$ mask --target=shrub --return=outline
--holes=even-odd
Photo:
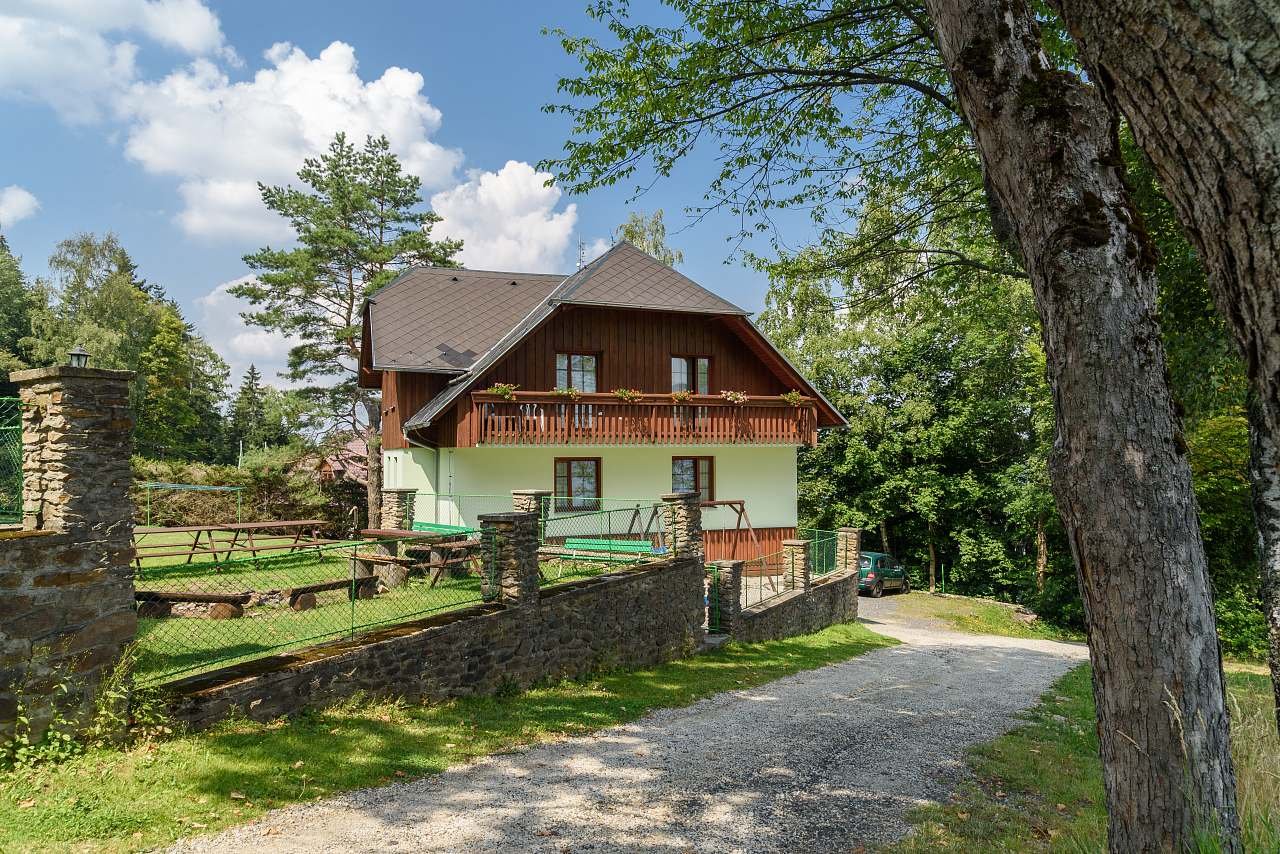
[[[1247,659],[1264,660],[1267,654],[1267,628],[1259,599],[1242,588],[1237,588],[1228,593],[1216,595],[1214,603],[1220,640],[1223,654]]]
[[[314,469],[322,453],[295,447],[282,447],[246,453],[242,467],[198,463],[154,460],[138,457],[133,458],[135,517],[138,524],[146,524],[148,496],[141,483],[148,481],[156,482],[240,487],[241,519],[245,521],[267,521],[289,519],[324,519],[328,534],[342,536],[350,534],[350,514],[352,507],[360,508],[356,515],[362,515],[365,502],[365,487],[350,480],[321,481]],[[153,489],[150,493],[150,524],[155,526],[214,525],[235,522],[237,518],[237,493]]]

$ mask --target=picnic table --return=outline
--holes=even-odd
[[[316,531],[327,523],[323,520],[310,519],[306,520],[282,520],[214,525],[159,527],[144,526],[135,528],[135,564],[140,570],[142,558],[185,557],[188,564],[198,555],[210,555],[217,564],[220,554],[228,558],[237,553],[255,554],[266,551],[282,551],[291,552],[340,541],[321,539],[316,536]],[[169,543],[142,543],[138,539],[149,535],[165,535],[170,534],[193,534],[191,542],[186,545]],[[277,531],[283,533],[272,536],[285,542],[262,543],[255,540],[255,534]],[[302,539],[308,531],[311,535],[307,540]],[[229,533],[229,538],[218,536]]]
[[[436,586],[442,578],[445,571],[452,567],[465,567],[477,573],[481,572],[480,540],[466,538],[465,533],[473,533],[474,529],[458,526],[415,523],[413,530],[395,529],[367,529],[360,532],[361,537],[379,539],[398,538],[406,541],[405,554],[410,557],[420,557],[417,563],[430,573],[430,587]]]

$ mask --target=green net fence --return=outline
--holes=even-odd
[[[798,539],[809,540],[809,555],[811,574],[811,578],[816,580],[827,576],[837,571],[837,531],[805,527],[799,527],[797,531]]]
[[[139,617],[137,674],[140,684],[155,684],[267,655],[292,650],[437,613],[496,599],[497,580],[485,577],[481,541],[477,536],[408,538],[310,545],[281,542],[279,552],[218,560],[207,554],[193,554],[189,561],[163,563],[142,558],[134,573]]]
[[[663,558],[672,551],[671,535],[665,526],[662,503],[634,501],[625,499],[567,499],[563,497],[547,496],[542,507],[539,535],[540,578],[543,584],[556,583]]]
[[[21,521],[22,485],[22,460],[23,448],[19,399],[5,397],[0,399],[0,524],[12,524]]]

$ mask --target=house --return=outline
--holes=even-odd
[[[845,425],[843,418],[752,324],[745,312],[624,241],[570,276],[427,267],[410,269],[372,296],[364,307],[359,383],[382,391],[384,488],[417,490],[416,519],[433,522],[445,503],[460,517],[501,508],[480,500],[487,495],[500,502],[513,488],[553,489],[556,513],[612,507],[674,491],[697,490],[702,496],[709,559],[777,551],[780,541],[794,536],[797,523],[797,448],[815,441],[819,429]],[[449,520],[474,525],[474,518]]]
[[[362,485],[367,482],[367,462],[368,450],[365,438],[357,436],[349,440],[341,447],[331,451],[317,460],[315,466],[318,477],[323,481],[350,480]]]

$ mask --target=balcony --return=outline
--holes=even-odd
[[[583,394],[575,400],[545,392],[516,392],[511,400],[488,392],[474,392],[470,420],[471,444],[493,446],[561,445],[728,444],[795,445],[816,443],[818,411],[812,399],[804,398],[797,406],[777,396],[751,396],[742,404],[731,403],[718,396],[693,396],[688,402],[675,403],[669,394],[646,394],[634,402],[622,400],[610,393]]]

